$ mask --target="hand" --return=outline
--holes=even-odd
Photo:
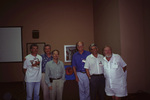
[[[49,89],[52,90],[52,86],[50,86]]]
[[[76,81],[79,82],[79,78],[77,77],[76,76]]]
[[[123,66],[123,68],[124,73],[127,69],[126,65],[124,68]]]
[[[89,78],[90,81],[91,79],[91,77],[87,77]]]
[[[40,65],[40,61],[39,62],[38,60],[37,65]]]

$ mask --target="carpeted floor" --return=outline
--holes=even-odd
[[[26,98],[25,83],[23,82],[14,82],[12,83],[0,83],[0,100],[5,100],[2,98],[7,98],[11,97],[12,99],[10,100],[25,100]],[[64,85],[63,100],[79,100],[78,86],[77,82],[73,81],[66,81]],[[139,91],[139,92],[131,94],[129,93],[128,97],[122,98],[122,100],[150,100],[150,94],[145,93],[141,91]],[[42,91],[40,91],[40,100],[43,100]],[[106,96],[106,100],[111,100],[111,98]]]

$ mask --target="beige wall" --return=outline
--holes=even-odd
[[[150,55],[148,53],[150,49],[148,39],[149,41],[150,36],[149,34],[150,30],[149,25],[150,27],[150,8],[149,6],[150,2],[147,0],[94,0],[93,6],[94,18],[94,39],[95,43],[99,46],[101,53],[101,48],[105,45],[107,44],[113,47],[113,52],[121,54],[122,57],[128,65],[127,67],[128,73],[127,81],[128,85],[128,93],[132,93],[136,92],[140,90],[150,93],[150,87],[149,89],[150,80],[149,76],[150,68],[148,63]]]
[[[34,1],[19,2],[21,1],[15,2],[5,2],[1,5],[0,14],[1,12],[0,21],[0,26],[23,26],[23,54],[25,57],[26,53],[26,43],[35,42],[44,42],[48,43],[52,45],[52,49],[56,49],[60,50],[60,60],[64,61],[64,45],[73,45],[78,41],[82,40],[81,41],[85,42],[85,49],[87,50],[89,45],[94,42],[94,38],[93,19],[93,9],[92,0],[71,0],[56,0],[58,1],[52,0],[48,0],[50,1],[40,1],[32,2]],[[0,82],[22,81],[23,79],[22,67],[22,63],[0,63]],[[38,39],[32,39],[32,30],[39,30],[40,32],[40,38]],[[71,63],[65,63],[67,65]]]
[[[128,65],[128,90],[131,92],[135,92],[139,90],[142,90],[150,93],[150,86],[149,88],[150,81],[149,74],[150,70],[149,63],[148,65],[150,55],[148,52],[150,49],[148,39],[149,41],[150,36],[149,31],[150,33],[150,28],[149,30],[150,24],[150,6],[149,8],[150,1],[148,0],[135,0],[131,1],[127,0],[121,0],[120,2],[119,0],[120,18],[120,22],[121,46],[121,53],[125,60],[127,61]]]
[[[78,41],[81,40],[85,42],[85,49],[88,49],[88,47],[91,43],[95,42],[99,47],[101,52],[102,47],[107,44],[113,47],[113,52],[120,54],[128,65],[128,79],[127,77],[128,85],[128,89],[129,93],[137,92],[138,90],[142,90],[150,93],[150,86],[149,88],[150,81],[149,74],[150,70],[149,63],[150,54],[149,53],[150,49],[149,44],[150,30],[149,25],[150,27],[150,4],[149,0],[87,0],[63,0],[55,1],[51,0],[51,1],[42,2],[38,1],[34,2],[29,1],[23,2],[5,2],[0,4],[1,7],[0,12],[0,26],[23,26],[23,51],[24,57],[26,54],[26,43],[31,42],[44,42],[48,43],[52,45],[52,49],[56,49],[60,50],[60,59],[64,61],[64,55],[63,46],[68,44],[69,45],[74,44]],[[0,82],[23,81],[22,63],[0,63]],[[32,30],[40,30],[40,39],[32,39]],[[69,62],[64,64],[70,64]]]
[[[145,85],[146,81],[145,76],[146,78],[146,68],[145,59],[145,55],[144,50],[145,52],[144,45],[144,34],[143,27],[144,29],[143,18],[143,4],[142,0],[136,0],[136,3],[135,0],[131,1],[121,0],[120,2],[119,0],[120,20],[120,25],[121,43],[121,53],[125,61],[127,62],[128,66],[128,80],[127,78],[128,84],[128,90],[131,92],[135,92],[139,90],[144,90],[146,89]]]
[[[105,45],[109,45],[112,46],[114,53],[119,53],[119,54],[121,53],[120,49],[121,51],[120,38],[120,30],[119,26],[120,28],[119,17],[119,9],[118,0],[94,0],[93,13],[94,11],[94,40],[95,42],[98,46],[100,50],[100,54],[102,50],[102,49]]]

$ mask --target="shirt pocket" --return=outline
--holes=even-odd
[[[112,68],[117,69],[119,66],[116,62],[114,63],[112,63]]]

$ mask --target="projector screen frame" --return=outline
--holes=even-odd
[[[0,63],[23,63],[23,32],[22,29],[23,31],[23,26],[0,26],[0,28],[21,28],[21,53],[22,51],[21,56],[22,56],[21,59],[22,61],[13,61],[1,62]]]

